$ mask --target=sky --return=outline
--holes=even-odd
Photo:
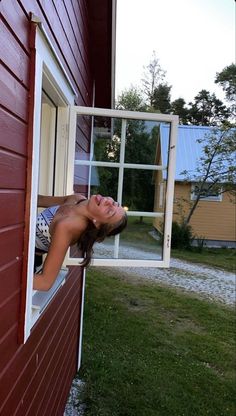
[[[141,87],[144,69],[150,62],[154,50],[161,66],[166,72],[165,81],[172,86],[171,97],[172,101],[180,97],[184,98],[187,103],[193,100],[200,90],[205,89],[215,94],[219,99],[224,99],[224,93],[221,88],[214,83],[216,73],[235,61],[235,0],[117,0],[116,64],[116,97],[131,85]]]

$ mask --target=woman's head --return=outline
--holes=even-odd
[[[93,195],[89,200],[87,205],[89,214],[91,218],[86,229],[79,239],[78,243],[78,247],[82,252],[85,258],[81,265],[87,266],[90,262],[93,250],[92,249],[94,242],[101,242],[107,237],[116,235],[122,232],[127,225],[127,215],[125,210],[115,201],[110,197],[103,197],[100,195]]]
[[[109,197],[104,197],[99,194],[91,196],[92,197],[88,201],[87,208],[88,212],[94,223],[97,228],[105,224],[114,228],[115,225],[120,222],[125,215],[126,214],[124,208],[117,202],[113,198]]]

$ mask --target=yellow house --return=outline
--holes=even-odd
[[[195,210],[191,218],[190,223],[195,238],[204,239],[204,244],[208,246],[218,246],[235,247],[236,234],[235,219],[236,215],[235,202],[229,192],[222,193],[212,192],[199,200],[196,210]],[[173,221],[180,222],[185,217],[194,201],[197,183],[189,182],[181,172],[185,171],[194,172],[202,152],[202,148],[203,144],[197,141],[211,132],[211,127],[181,125],[178,128],[176,169],[175,178],[174,207]],[[161,124],[159,132],[159,137],[156,156],[158,164],[165,165],[168,157],[169,124]],[[155,210],[164,210],[165,196],[165,189],[166,175],[165,171],[158,171],[155,177]],[[156,229],[161,233],[163,226],[161,221],[157,218],[154,223]]]

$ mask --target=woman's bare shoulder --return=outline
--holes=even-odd
[[[52,239],[55,235],[66,235],[70,237],[71,241],[72,241],[79,238],[82,233],[84,232],[87,227],[87,220],[81,216],[79,219],[78,216],[67,216],[63,217],[63,216],[55,222],[51,231],[51,233]]]

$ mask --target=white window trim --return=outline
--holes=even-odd
[[[159,182],[159,207],[162,208],[163,208],[164,202],[164,182],[162,181],[163,182]]]
[[[222,194],[222,187],[218,196],[210,196],[202,197],[201,196],[200,201],[203,201],[222,202],[223,199]],[[191,184],[191,199],[192,201],[196,200],[195,189],[196,184],[197,186],[197,182],[195,182]]]
[[[33,290],[34,259],[36,219],[38,190],[39,165],[40,143],[41,107],[42,81],[43,73],[47,75],[49,81],[53,79],[53,88],[55,88],[60,99],[64,103],[65,107],[59,107],[58,113],[57,139],[59,144],[64,150],[64,154],[67,154],[68,140],[68,128],[69,106],[74,104],[75,92],[50,42],[41,26],[37,28],[36,33],[35,50],[36,48],[35,69],[34,109],[33,124],[33,139],[32,162],[31,196],[30,211],[30,226],[28,246],[28,264],[27,271],[26,302],[24,328],[24,343],[30,335],[31,329],[51,298],[55,295],[60,286],[64,284],[67,271],[63,268],[50,291],[42,293]],[[62,177],[59,186],[55,189],[55,194],[60,195],[65,194],[66,188],[66,177]],[[62,168],[57,174],[63,174]]]
[[[176,146],[178,122],[178,116],[162,114],[117,110],[113,110],[74,106],[70,108],[70,115],[69,134],[70,138],[69,149],[69,155],[68,160],[72,161],[69,163],[67,181],[67,194],[73,192],[74,174],[74,162],[80,165],[95,166],[105,166],[122,167],[119,171],[119,176],[124,174],[122,172],[125,167],[141,169],[164,170],[165,166],[150,165],[152,166],[142,165],[126,164],[123,157],[124,147],[122,147],[122,138],[124,134],[125,124],[122,124],[121,141],[121,159],[120,163],[106,162],[99,162],[90,160],[75,162],[76,119],[77,115],[102,116],[114,118],[147,120],[161,122],[167,122],[171,124],[170,134],[169,159],[166,192],[166,198],[165,213],[132,212],[128,211],[126,215],[131,216],[141,215],[142,216],[156,217],[165,216],[163,252],[163,256],[162,260],[142,260],[120,259],[113,258],[111,259],[92,259],[91,265],[96,266],[143,267],[169,267],[170,259],[170,251],[171,233],[173,209],[174,185],[175,164],[176,156]],[[70,257],[70,248],[65,257],[64,265],[71,266],[77,266],[83,259]],[[122,188],[119,183],[118,188],[118,202],[121,203],[122,193]],[[119,242],[119,235],[115,237],[115,252]]]

